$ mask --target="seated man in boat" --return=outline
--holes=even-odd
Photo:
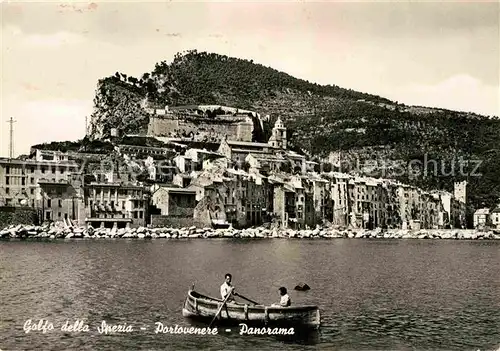
[[[287,293],[287,289],[284,287],[280,287],[279,289],[281,297],[280,299],[280,303],[278,304],[274,304],[271,306],[276,307],[287,307],[291,306],[291,300],[288,294]]]
[[[234,288],[231,284],[232,275],[228,273],[225,276],[225,280],[223,284],[221,285],[220,290],[222,299],[225,300],[228,295],[228,294],[232,294],[234,292]],[[229,297],[227,301],[234,301],[234,299],[231,295],[231,297]]]

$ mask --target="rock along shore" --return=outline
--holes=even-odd
[[[10,226],[0,231],[0,239],[36,239],[40,238],[51,239],[63,239],[80,238],[84,239],[115,238],[160,239],[158,238],[173,239],[218,238],[280,238],[333,239],[337,238],[376,239],[452,239],[475,240],[500,240],[500,231],[484,231],[457,229],[425,229],[412,231],[408,230],[394,229],[385,230],[377,229],[373,230],[318,228],[311,230],[269,229],[262,227],[242,229],[221,229],[188,227],[182,228],[121,228],[123,229],[69,227],[55,224],[41,226],[25,225]]]

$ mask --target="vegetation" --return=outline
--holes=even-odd
[[[86,137],[82,139],[77,141],[69,141],[53,142],[34,145],[31,147],[36,149],[57,151],[66,152],[79,152],[86,153],[103,154],[112,152],[114,148],[113,144],[109,141],[95,140]]]
[[[128,145],[140,146],[153,147],[167,147],[168,145],[163,142],[158,140],[155,138],[151,137],[129,136],[124,136],[124,137],[120,139],[119,143],[121,144]]]
[[[126,133],[138,134],[146,130],[149,117],[142,107],[163,108],[167,105],[202,104],[219,104],[253,110],[272,117],[270,121],[264,120],[262,129],[258,120],[254,118],[254,141],[267,141],[276,116],[280,116],[287,124],[290,148],[324,160],[333,151],[341,153],[343,162],[339,170],[349,170],[381,177],[390,177],[428,189],[453,190],[453,182],[467,179],[469,199],[474,207],[495,205],[500,197],[500,121],[475,114],[424,107],[406,106],[381,97],[331,85],[323,86],[295,78],[287,74],[253,62],[210,53],[192,51],[176,55],[171,64],[164,61],[157,64],[152,72],[143,74],[141,78],[129,77],[119,72],[99,82],[92,121],[94,136],[109,136],[112,127]],[[451,165],[457,165],[461,160],[482,161],[474,176],[470,174],[476,166],[470,162],[459,172],[450,173]],[[436,161],[438,172],[429,172],[424,161]],[[368,161],[375,165],[368,170],[358,167]]]

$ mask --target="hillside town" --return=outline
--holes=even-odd
[[[466,228],[467,182],[456,182],[453,193],[442,190],[428,191],[388,179],[381,179],[343,173],[331,167],[326,171],[322,165],[288,148],[286,125],[277,117],[268,143],[252,142],[253,120],[270,119],[253,112],[224,106],[200,105],[160,109],[143,108],[151,115],[147,135],[122,135],[114,128],[106,142],[113,146],[111,151],[88,150],[66,151],[32,147],[29,155],[0,159],[0,205],[3,209],[0,224],[62,222],[70,225],[115,228],[159,227],[242,228],[265,225],[275,228],[306,229],[321,226],[372,229],[431,229]],[[474,216],[474,227],[492,226],[500,229],[500,208],[478,210]],[[96,136],[104,131],[91,131]]]

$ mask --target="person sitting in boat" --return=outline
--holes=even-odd
[[[225,280],[223,284],[221,285],[220,290],[222,299],[225,300],[228,295],[228,294],[232,294],[234,291],[234,287],[231,285],[232,275],[228,273],[225,276]],[[230,297],[229,297],[227,301],[232,301],[234,300],[232,296]]]
[[[276,307],[287,307],[291,306],[291,300],[288,294],[287,293],[287,289],[284,287],[280,287],[279,290],[281,298],[280,299],[280,303],[278,304],[274,304],[271,306]]]

